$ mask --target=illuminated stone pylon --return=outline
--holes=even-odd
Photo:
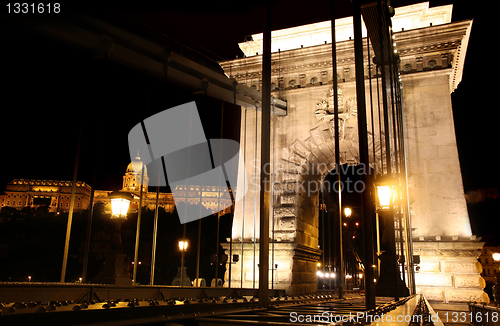
[[[451,23],[452,5],[430,8],[426,2],[396,9],[392,22],[396,46],[400,59],[401,80],[403,84],[403,106],[411,222],[414,254],[421,256],[416,277],[417,292],[424,293],[429,300],[446,302],[489,301],[483,291],[484,281],[480,275],[481,267],[477,260],[482,243],[472,235],[464,194],[456,142],[450,94],[456,89],[461,80],[472,20]],[[336,20],[337,58],[337,71],[332,74],[331,51],[331,34],[329,21],[272,32],[272,95],[287,101],[287,115],[272,117],[271,171],[273,175],[273,205],[269,237],[275,245],[275,260],[278,276],[274,287],[286,289],[291,295],[311,292],[316,289],[316,262],[321,254],[318,245],[318,195],[323,177],[334,168],[333,109],[331,100],[333,79],[338,79],[341,142],[340,142],[341,164],[359,162],[355,86],[352,17]],[[242,109],[241,147],[244,151],[249,190],[244,199],[236,204],[232,238],[232,254],[240,254],[243,239],[243,287],[249,287],[248,275],[253,275],[253,238],[259,239],[259,192],[260,110]],[[240,44],[245,57],[220,63],[226,74],[240,83],[260,89],[262,58],[262,34],[255,34],[250,41]],[[382,95],[377,96],[377,79],[372,78],[374,102],[374,134],[369,133],[370,162],[375,169],[385,169],[381,155],[378,108]],[[232,287],[241,286],[241,262],[232,265]],[[370,99],[368,73],[369,62],[366,55],[364,64],[366,99]],[[371,76],[376,76],[377,68],[371,64]],[[372,123],[369,109],[367,120]]]

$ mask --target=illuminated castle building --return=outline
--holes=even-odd
[[[12,182],[8,183],[4,195],[0,195],[0,207],[9,206],[18,209],[22,209],[26,207],[30,207],[35,208],[41,206],[48,206],[50,212],[68,212],[70,204],[72,185],[72,181],[44,180],[22,179],[14,179]],[[81,211],[88,208],[90,200],[91,187],[83,182],[77,181],[76,187],[74,211]]]
[[[50,212],[69,212],[72,185],[71,181],[15,179],[7,184],[5,195],[0,195],[0,208],[8,206],[18,209],[29,207],[35,208],[41,206],[48,206]],[[173,214],[175,205],[173,194],[179,202],[186,202],[190,204],[201,204],[210,211],[217,212],[219,206],[226,207],[220,214],[231,213],[231,197],[228,191],[220,193],[217,187],[192,185],[188,186],[176,186],[172,193],[159,193],[158,206]],[[134,172],[141,170],[142,164],[139,155],[127,166],[121,191],[131,193],[134,197],[130,208],[132,212],[139,208],[141,184],[143,188],[143,195],[142,206],[154,210],[156,206],[156,191],[150,192],[148,188],[149,178],[145,167],[144,172],[144,182],[141,182],[141,173]],[[90,203],[91,187],[83,182],[77,180],[74,211],[79,212],[88,208]],[[114,190],[94,190],[94,204],[100,202],[105,203],[105,210],[110,210],[110,201],[107,195]]]

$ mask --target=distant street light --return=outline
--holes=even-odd
[[[180,286],[183,287],[184,285],[184,268],[185,270],[184,263],[184,255],[187,250],[189,244],[187,240],[183,239],[178,242],[179,249],[181,252],[181,271]],[[184,226],[186,225],[185,223]]]
[[[186,251],[188,246],[188,241],[186,240],[182,240],[178,242],[179,247],[180,251]]]
[[[348,207],[347,206],[344,210],[345,215],[347,218],[351,217],[352,213],[352,209]]]
[[[493,253],[493,260],[496,261],[500,261],[500,253]]]

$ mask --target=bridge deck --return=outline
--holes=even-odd
[[[358,322],[370,319],[372,325],[408,325],[420,296],[403,299],[396,303],[389,298],[377,298],[377,309],[368,315],[364,310],[364,297],[359,294],[351,293],[346,300],[340,300],[332,295],[315,295],[295,297],[273,297],[270,302],[271,306],[267,309],[260,307],[257,299],[244,295],[235,298],[228,296],[200,299],[183,300],[184,298],[157,300],[137,300],[133,299],[83,302],[54,301],[10,304],[4,304],[0,316],[0,325],[7,325],[35,323],[39,325],[150,325],[172,323],[176,325],[255,325],[272,323],[274,325],[321,324],[336,323],[340,321]],[[443,325],[434,320],[435,326]]]

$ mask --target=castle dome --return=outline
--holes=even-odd
[[[137,156],[134,161],[133,161],[127,166],[126,173],[140,173],[143,166],[143,162],[141,161],[139,156]],[[145,164],[144,167],[144,174],[147,175],[147,168]]]
[[[147,168],[145,164],[140,160],[139,153],[132,162],[128,165],[124,176],[123,177],[123,184],[122,191],[128,191],[132,192],[137,191],[141,188],[140,186],[142,183],[144,191],[148,192],[147,191],[149,179],[147,173]],[[141,169],[145,168],[144,169],[143,182],[141,181],[142,173]]]

